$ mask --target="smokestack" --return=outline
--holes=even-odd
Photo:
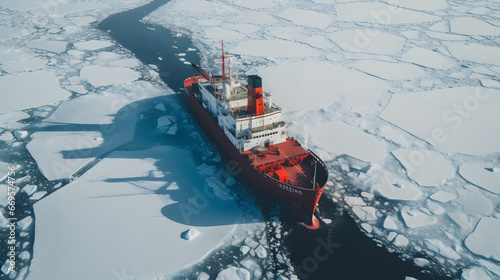
[[[248,78],[248,111],[250,114],[254,114],[258,116],[264,114],[264,105],[262,87],[262,78],[257,75],[249,75]]]

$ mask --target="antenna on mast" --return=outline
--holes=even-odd
[[[222,80],[225,81],[225,59],[230,57],[234,57],[232,55],[226,56],[224,52],[224,44],[222,40],[222,56],[220,57],[216,57],[213,59],[222,59]]]

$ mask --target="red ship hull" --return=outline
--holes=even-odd
[[[328,177],[326,167],[320,159],[310,151],[307,152],[319,163],[316,168],[317,184],[317,188],[303,188],[290,184],[285,183],[264,174],[253,166],[249,160],[234,146],[211,116],[196,99],[193,94],[194,86],[202,76],[196,76],[186,79],[184,82],[188,103],[194,117],[202,128],[206,131],[209,137],[217,145],[222,148],[223,152],[239,165],[233,169],[240,170],[241,174],[255,188],[286,206],[291,207],[298,214],[298,218],[309,224],[309,227],[315,228],[319,225],[318,221],[314,218],[315,209],[324,189]]]

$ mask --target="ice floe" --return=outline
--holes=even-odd
[[[112,67],[90,66],[86,66],[81,69],[80,73],[80,77],[84,80],[86,80],[95,87],[106,86],[134,81],[140,78],[141,74],[138,72],[128,68],[118,67]]]
[[[210,197],[211,202],[203,210],[196,213],[187,211],[185,200],[189,197],[197,195],[197,191],[203,193],[204,181],[202,175],[184,174],[195,168],[190,152],[172,147],[163,146],[141,151],[114,152],[78,179],[35,204],[36,227],[35,250],[28,279],[58,278],[87,279],[111,279],[114,272],[120,272],[123,267],[130,276],[153,278],[173,273],[197,261],[219,245],[235,227],[241,211],[232,200],[223,201],[215,197]],[[201,233],[189,242],[179,242],[180,234],[189,229],[196,229]],[[148,176],[151,170],[170,172],[165,178],[159,179]],[[176,182],[180,187],[175,191],[165,191],[164,187]],[[54,271],[47,262],[61,264],[60,269]],[[55,227],[54,224],[64,224],[64,227]],[[147,240],[147,242],[137,242],[133,240]],[[94,252],[104,252],[97,256]],[[88,270],[90,264],[94,269]]]
[[[459,169],[459,173],[467,180],[472,183],[488,191],[496,194],[500,194],[500,167],[485,164],[477,163],[466,163],[461,165]]]
[[[16,110],[27,109],[27,108],[36,107],[52,103],[66,98],[70,96],[70,93],[59,86],[59,81],[54,73],[45,70],[15,75],[8,75],[0,76],[0,88],[9,91],[9,102],[2,102],[0,105],[0,113]]]

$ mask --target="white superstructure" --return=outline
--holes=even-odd
[[[264,97],[263,108],[263,112],[257,113],[250,113],[249,108],[249,90],[238,81],[231,79],[224,80],[220,77],[216,77],[209,80],[200,80],[198,84],[198,89],[195,93],[195,97],[200,101],[202,105],[214,118],[230,140],[239,150],[244,151],[254,148],[268,146],[285,142],[288,137],[285,122],[281,119],[282,112],[281,108],[271,103],[270,96]]]

